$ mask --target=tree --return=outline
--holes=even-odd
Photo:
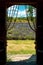
[[[32,6],[26,6],[26,15],[27,15],[27,18],[30,28],[34,31],[36,30],[36,14],[34,15],[34,13],[36,13],[36,8]],[[32,25],[34,25],[32,26]],[[33,27],[33,26],[35,26]]]

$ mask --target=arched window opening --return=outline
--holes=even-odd
[[[27,56],[28,54],[31,55],[31,56],[27,58],[27,59],[30,58],[33,55],[34,56],[36,53],[35,53],[35,46],[34,43],[35,43],[35,38],[36,38],[36,8],[30,5],[14,5],[6,9],[6,25],[7,25],[7,34],[6,37],[7,37],[7,44],[8,44],[8,47],[7,47],[7,55],[9,60],[11,61],[14,60],[14,58],[9,57],[10,55],[12,55],[12,57],[15,57],[15,56],[13,56],[13,55],[18,54],[21,55],[22,54]],[[26,60],[26,59],[21,59],[19,58],[22,61],[22,60]],[[34,58],[33,58],[33,61],[34,61]],[[15,61],[17,61],[17,59]],[[25,58],[25,57],[24,58]],[[28,61],[28,60],[27,61]],[[35,61],[36,61],[36,60]]]

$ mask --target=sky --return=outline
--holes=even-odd
[[[17,17],[26,17],[26,9],[25,9],[25,5],[18,5],[16,6],[16,5],[14,5],[8,8],[7,10],[7,15],[11,17],[16,17],[17,16]],[[36,13],[35,10],[33,10],[33,16],[35,17],[36,16]],[[16,8],[16,11],[15,11],[15,8]],[[19,6],[19,7],[18,7]],[[17,13],[18,12],[18,13]]]

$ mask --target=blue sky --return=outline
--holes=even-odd
[[[21,11],[25,10],[25,5],[20,5],[19,8],[20,12]]]
[[[7,12],[8,16],[12,17],[10,16],[16,17],[16,13],[18,18],[19,17],[26,17],[26,14],[25,5],[19,5],[18,4],[17,8],[16,7],[16,5],[14,5],[10,7],[7,9],[8,14]],[[33,12],[33,16],[36,16],[36,13],[34,9]],[[14,13],[15,7],[16,9],[16,10]],[[19,10],[18,9],[18,5],[19,6]],[[18,11],[18,15],[17,12],[17,11],[18,10]]]

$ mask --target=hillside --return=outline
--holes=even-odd
[[[11,23],[7,31],[7,39],[35,39],[35,32],[32,30],[31,29],[28,23],[28,22],[23,23],[25,22],[14,22],[16,23],[12,22]],[[7,22],[7,27],[9,23],[10,22]],[[34,26],[32,25],[31,23],[32,27]]]

